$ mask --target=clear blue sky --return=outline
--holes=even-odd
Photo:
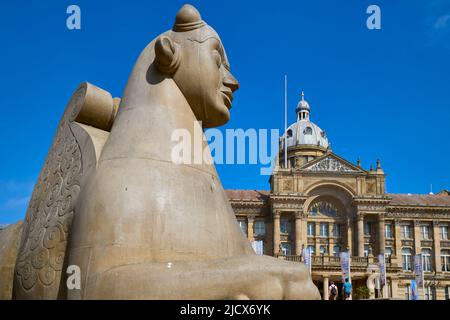
[[[363,166],[367,168],[379,158],[387,175],[387,191],[393,193],[428,193],[432,182],[434,191],[450,187],[450,0],[413,1],[409,0],[381,1],[354,0],[350,1],[190,1],[197,7],[206,21],[215,28],[223,40],[234,73],[242,87],[236,92],[231,121],[223,128],[284,128],[283,75],[289,76],[289,124],[295,120],[294,110],[302,89],[311,106],[311,119],[327,132],[335,153],[353,162],[360,156]],[[3,1],[0,16],[0,81],[2,105],[0,187],[0,223],[12,222],[23,218],[31,191],[41,168],[64,108],[75,88],[83,81],[89,81],[120,97],[137,56],[149,41],[172,26],[175,14],[184,1],[42,1],[11,1]],[[224,188],[269,189],[268,177],[260,175],[257,165],[219,165],[218,169]],[[66,7],[71,4],[80,5],[82,30],[72,32],[66,28]],[[366,29],[366,9],[371,3],[381,6],[382,30]]]

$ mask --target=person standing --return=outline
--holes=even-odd
[[[335,286],[334,281],[331,281],[331,283],[328,290],[329,290],[329,300],[337,300],[338,293],[338,289],[336,285]]]
[[[352,285],[348,278],[346,278],[344,283],[343,286],[344,298],[345,300],[349,300],[350,297],[352,292]]]

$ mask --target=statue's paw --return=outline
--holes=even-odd
[[[256,262],[260,272],[255,272],[257,279],[250,281],[248,291],[241,295],[246,296],[250,299],[275,299],[298,300],[317,300],[321,299],[320,293],[312,281],[309,271],[303,264],[292,262],[288,262],[265,256],[263,257],[259,256],[252,263]],[[249,278],[253,277],[249,275]]]

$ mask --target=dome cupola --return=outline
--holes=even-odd
[[[304,93],[302,90],[301,95],[301,99],[297,105],[296,110],[297,117],[297,121],[304,120],[309,120],[309,116],[310,108],[309,104],[304,98]]]
[[[330,144],[328,140],[325,132],[318,126],[309,120],[310,112],[310,107],[309,103],[305,99],[304,91],[301,94],[301,99],[296,107],[297,121],[288,127],[286,133],[287,137],[287,147],[300,146],[302,145],[315,146],[325,149],[329,148]],[[284,134],[283,137],[284,140]]]

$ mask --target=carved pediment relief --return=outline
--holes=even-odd
[[[360,172],[361,170],[349,163],[335,156],[328,155],[323,158],[311,162],[304,166],[302,169],[306,171],[319,172],[330,172],[347,173]]]

